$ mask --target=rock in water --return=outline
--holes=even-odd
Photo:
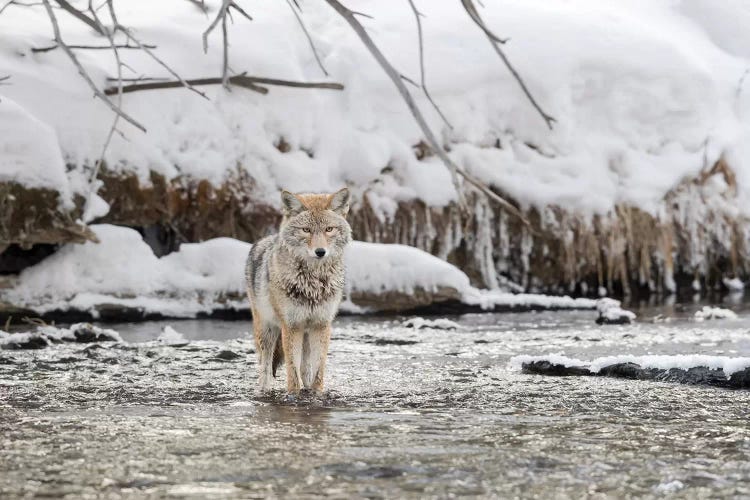
[[[216,356],[218,359],[230,361],[241,357],[241,355],[230,350],[221,350]]]
[[[620,301],[608,298],[602,298],[597,301],[596,307],[599,315],[596,321],[597,324],[616,325],[629,324],[637,317],[633,312],[622,309]]]
[[[113,330],[103,329],[95,326],[89,323],[79,323],[71,326],[70,328],[76,343],[108,342],[106,341],[120,341],[121,339],[118,333]]]

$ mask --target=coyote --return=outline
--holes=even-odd
[[[351,229],[345,218],[349,210],[350,196],[348,189],[344,188],[333,194],[294,194],[283,190],[281,194],[283,217],[278,234],[266,237],[255,244],[249,254],[246,267],[246,284],[252,312],[255,344],[259,363],[259,387],[261,391],[268,390],[282,358],[285,362],[287,378],[287,391],[297,393],[303,388],[322,392],[326,360],[331,332],[331,323],[337,312],[342,296],[344,281],[343,250],[351,238]]]

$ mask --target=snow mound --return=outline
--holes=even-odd
[[[745,285],[743,281],[738,278],[724,278],[723,283],[729,291],[736,292],[744,290]]]
[[[76,323],[67,328],[62,328],[46,325],[37,327],[35,331],[18,333],[8,333],[0,330],[0,349],[38,349],[46,347],[51,344],[66,342],[86,343],[97,342],[122,342],[122,339],[117,331],[94,326],[89,323]]]
[[[350,244],[346,251],[346,261],[347,279],[351,284],[352,290],[374,293],[380,293],[388,291],[412,292],[418,287],[424,290],[434,292],[442,288],[452,288],[460,292],[467,292],[472,289],[468,277],[458,268],[428,253],[414,247],[395,244],[379,244],[356,241]]]
[[[598,313],[597,324],[628,324],[635,320],[636,316],[633,312],[622,309],[620,301],[609,298],[603,298],[596,301],[596,309]]]
[[[677,355],[624,355],[600,357],[590,361],[586,361],[557,354],[551,354],[540,356],[520,355],[511,358],[508,365],[509,369],[521,371],[523,364],[528,363],[544,361],[557,365],[576,368],[588,368],[594,375],[607,367],[614,365],[631,363],[644,368],[654,368],[664,370],[676,369],[687,370],[700,367],[716,370],[722,370],[728,379],[732,374],[750,368],[750,357],[732,357],[695,354]]]
[[[705,306],[700,310],[695,312],[694,317],[696,321],[700,321],[716,319],[737,319],[738,317],[736,313],[728,309],[716,307]]]
[[[441,318],[430,320],[420,317],[414,317],[402,322],[402,326],[410,328],[419,329],[427,328],[431,329],[452,330],[458,330],[462,329],[461,325],[445,318]]]
[[[172,346],[177,346],[186,345],[188,342],[184,335],[174,329],[171,325],[166,325],[162,330],[160,334],[157,339],[157,342],[167,345]]]

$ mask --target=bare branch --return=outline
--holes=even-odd
[[[208,46],[208,36],[218,24],[225,16],[231,0],[222,0],[222,4],[216,16],[204,33],[202,34],[204,52],[207,52]]]
[[[253,19],[249,14],[233,1],[231,1],[228,8],[236,10],[238,12],[244,17],[249,20],[252,21]],[[231,14],[231,10],[227,11]]]
[[[398,71],[393,67],[374,43],[352,12],[344,6],[337,0],[325,0],[329,5],[346,20],[365,45],[370,53],[377,61],[400,93],[418,124],[431,148],[449,169],[460,200],[463,200],[458,179],[459,175],[491,199],[519,218],[528,226],[528,222],[517,208],[495,193],[486,185],[464,171],[453,162],[438,142],[413,98],[404,84]]]
[[[400,74],[400,77],[405,81],[411,84],[415,87],[417,88],[421,88],[421,86],[416,82],[412,79],[402,74]]]
[[[42,0],[52,25],[56,41],[61,47],[76,67],[79,73],[84,79],[97,97],[104,101],[110,109],[137,128],[145,133],[146,128],[134,119],[124,112],[121,108],[117,106],[103,93],[97,87],[86,71],[80,63],[75,55],[65,44],[62,39],[57,19],[53,10],[48,0]]]
[[[61,8],[75,17],[87,25],[99,34],[101,35],[105,35],[103,27],[92,19],[87,16],[80,11],[75,8],[66,0],[54,0]],[[48,1],[44,1],[45,7]]]
[[[188,1],[196,7],[202,12],[206,15],[208,13],[208,9],[203,0],[186,0]]]
[[[298,22],[308,41],[309,45],[318,64],[325,76],[329,76],[329,74],[325,68],[320,58],[313,41],[301,17],[297,11],[300,8],[296,1],[292,5],[292,0],[287,0],[287,3],[294,14]],[[294,5],[298,8],[296,10]]]
[[[113,46],[109,45],[103,46],[80,45],[68,45],[68,48],[78,50],[111,50]],[[32,53],[41,53],[50,51],[58,48],[58,45],[52,45],[52,46],[36,48],[31,48]],[[121,49],[136,49],[140,50],[139,46],[127,44],[122,45],[116,45],[116,48]],[[154,45],[150,45],[144,44],[143,46],[151,49],[155,49],[157,47]]]
[[[518,82],[527,98],[545,121],[550,131],[553,127],[553,124],[556,120],[550,115],[544,112],[531,93],[522,78],[512,65],[500,46],[507,41],[498,37],[487,28],[473,4],[472,0],[461,0],[462,4],[469,15],[472,19],[488,38],[493,48],[515,79]]]
[[[223,48],[222,71],[222,85],[225,89],[229,90],[230,89],[228,81],[229,76],[228,59],[229,44],[228,42],[227,19],[225,15],[222,19],[222,32]]]
[[[120,116],[116,114],[104,143],[99,157],[89,178],[89,190],[86,201],[86,208],[88,208],[92,197],[98,191],[96,183],[97,178],[102,165],[103,165],[107,149],[117,128]],[[122,89],[123,85],[122,78],[122,70],[123,64],[120,58],[117,44],[115,42],[113,33],[106,29],[100,20],[92,4],[92,0],[89,0],[89,10],[95,22],[102,27],[109,42],[115,58],[117,69],[117,79],[118,83],[117,94],[117,107],[122,108]],[[107,5],[114,20],[114,8],[111,0],[107,0]]]
[[[415,17],[418,31],[420,68],[421,82],[421,87],[423,92],[428,100],[447,126],[453,130],[452,126],[436,103],[435,103],[428,90],[426,83],[424,59],[424,55],[423,32],[420,18],[422,15],[417,9],[413,1],[414,0],[408,0]]]
[[[8,76],[0,77],[0,82],[3,82],[10,79],[11,77],[11,75],[6,75]]]
[[[161,66],[165,69],[185,87],[204,98],[207,99],[209,98],[202,92],[196,89],[186,81],[169,66],[151,51],[152,50],[142,43],[133,35],[129,29],[120,23],[111,4],[112,0],[106,0],[110,8],[110,13],[114,26],[113,30],[122,32],[125,36],[135,44]]]
[[[269,89],[259,86],[258,84],[299,88],[312,88],[334,90],[344,90],[344,85],[332,82],[301,82],[267,78],[246,76],[244,72],[243,74],[232,76],[228,78],[229,84],[247,88],[263,94],[267,93]],[[181,82],[177,81],[155,81],[157,82],[131,84],[123,87],[123,93],[127,93],[139,91],[161,89],[178,88],[183,86]],[[203,78],[201,79],[192,79],[187,81],[190,85],[197,86],[222,84],[222,78]],[[116,93],[117,89],[113,87],[105,90],[105,94],[112,95]]]

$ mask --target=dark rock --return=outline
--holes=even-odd
[[[555,376],[590,376],[594,374],[587,367],[570,367],[543,360],[527,362],[522,364],[522,373]]]
[[[628,379],[633,380],[646,380],[694,385],[702,385],[727,388],[750,388],[750,368],[734,373],[731,377],[727,378],[723,370],[710,368],[702,366],[692,367],[686,370],[678,368],[665,369],[651,368],[644,368],[634,363],[619,363],[603,367],[595,374],[585,367],[569,367],[544,360],[522,363],[522,373],[555,376],[597,376]]]
[[[46,348],[49,344],[48,339],[44,336],[35,334],[30,336],[25,340],[12,341],[2,345],[3,349],[11,350],[40,349]]]
[[[73,325],[73,334],[75,338],[75,342],[80,343],[104,342],[111,341],[118,341],[119,338],[105,330],[95,327],[88,323]]]
[[[750,367],[740,371],[736,372],[731,375],[729,379],[729,386],[737,388],[750,388]]]
[[[612,318],[608,317],[600,316],[596,319],[596,323],[600,325],[623,325],[632,323],[630,317],[622,315],[624,316],[620,316]]]
[[[229,361],[242,357],[241,355],[230,350],[221,350],[216,356],[216,358]]]

